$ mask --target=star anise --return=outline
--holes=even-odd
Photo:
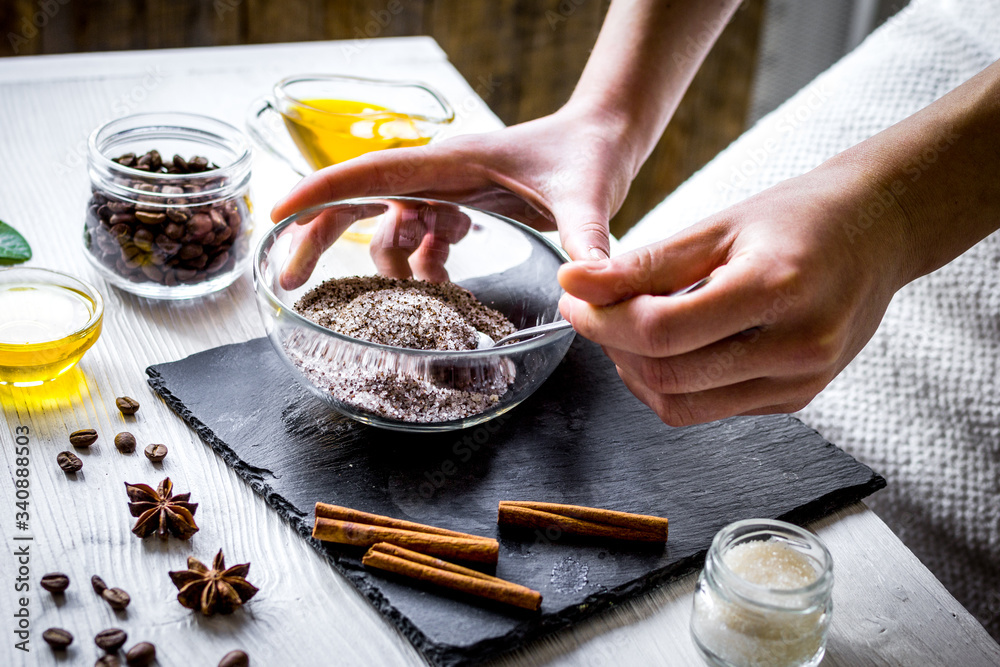
[[[213,561],[211,569],[193,557],[188,557],[187,570],[169,572],[172,581],[179,590],[177,599],[186,608],[200,610],[203,615],[210,616],[216,613],[230,614],[238,607],[253,597],[259,590],[245,580],[250,566],[249,563],[235,565],[226,569],[221,548]]]
[[[125,484],[130,500],[129,509],[133,517],[139,517],[131,532],[140,537],[147,537],[155,532],[161,538],[165,538],[170,534],[185,541],[199,530],[193,516],[199,505],[187,502],[191,493],[172,495],[172,481],[166,477],[155,490],[147,484]]]

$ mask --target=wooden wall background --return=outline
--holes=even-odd
[[[379,37],[427,34],[433,36],[473,87],[482,89],[485,100],[503,121],[510,125],[554,111],[569,97],[598,34],[610,0],[0,0],[0,55],[12,56],[59,53],[355,38],[376,33]],[[708,58],[651,158],[642,169],[623,207],[612,223],[613,232],[620,236],[660,200],[744,130],[765,0],[746,0]],[[498,83],[492,92],[476,84],[482,80]]]

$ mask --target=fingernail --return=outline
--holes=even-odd
[[[605,260],[610,259],[610,255],[603,248],[595,247],[591,247],[588,251],[588,258],[595,261],[601,261]]]
[[[571,301],[569,295],[564,293],[560,298],[558,304],[558,309],[565,319],[569,320],[571,318],[569,316],[572,310]]]

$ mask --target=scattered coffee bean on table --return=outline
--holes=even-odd
[[[49,628],[42,633],[42,638],[55,650],[64,650],[73,643],[73,635],[69,632],[63,629],[57,628]]]
[[[81,448],[87,448],[94,444],[98,439],[98,435],[95,429],[81,429],[71,433],[69,437],[70,442],[74,447]]]
[[[326,281],[309,291],[294,306],[294,310],[313,322],[345,336],[389,346],[428,350],[457,351],[477,349],[480,331],[496,340],[517,330],[503,314],[479,302],[474,295],[452,282],[434,283],[411,279],[403,280],[378,276],[360,276]],[[510,361],[501,357],[484,360],[481,366],[402,369],[387,370],[380,363],[349,365],[335,353],[329,355],[315,354],[315,340],[307,333],[298,333],[284,341],[289,358],[316,386],[327,390],[334,399],[356,408],[385,417],[410,422],[443,422],[465,418],[485,411],[494,406],[513,383],[516,370]]]
[[[235,650],[226,654],[219,662],[218,667],[249,667],[249,657],[243,650]]]
[[[61,594],[67,589],[70,583],[68,576],[62,573],[54,573],[56,572],[43,575],[40,581],[40,586],[51,593],[56,594]]]
[[[126,654],[126,664],[130,667],[147,667],[155,661],[156,657],[156,650],[154,645],[149,642],[141,642],[130,648]]]
[[[127,416],[134,415],[139,410],[140,406],[139,402],[135,399],[127,396],[124,396],[116,398],[116,406],[122,414]]]
[[[124,630],[117,628],[111,628],[100,631],[96,636],[94,640],[96,645],[100,648],[108,652],[116,652],[124,645],[127,640],[127,634]]]
[[[94,574],[91,578],[91,583],[94,590],[96,594],[101,595],[108,588],[106,584],[100,576]]]
[[[62,470],[67,473],[75,473],[80,471],[83,466],[82,460],[75,454],[68,451],[58,453],[57,458],[57,463]]]
[[[114,444],[119,451],[124,454],[130,454],[134,452],[136,447],[136,439],[133,434],[126,432],[121,432],[116,435],[114,439]]]
[[[108,653],[98,659],[95,663],[95,667],[120,667],[121,663],[119,658],[116,654]]]
[[[120,588],[109,588],[100,593],[101,595],[112,608],[118,611],[126,609],[130,602],[130,597],[127,592]]]
[[[166,445],[162,444],[149,444],[144,450],[145,456],[151,461],[155,463],[163,461],[167,455],[168,449]]]

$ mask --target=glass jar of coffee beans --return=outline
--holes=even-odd
[[[247,267],[252,226],[249,189],[251,153],[247,140],[235,126],[204,116],[186,113],[146,113],[113,120],[94,131],[88,141],[88,167],[92,192],[87,208],[83,243],[89,259],[108,281],[122,289],[145,297],[173,299],[196,297],[225,288]]]

